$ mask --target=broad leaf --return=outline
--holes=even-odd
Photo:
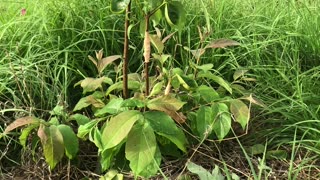
[[[242,99],[247,100],[251,103],[258,105],[262,107],[266,107],[266,106],[263,102],[258,99],[252,96],[254,95],[251,94],[247,94],[249,95],[246,95],[238,99]]]
[[[33,123],[35,124],[30,124],[30,125],[23,129],[19,137],[20,144],[24,147],[22,148],[26,148],[26,142],[28,138],[29,135],[32,131],[33,130],[39,127],[40,124],[38,123]]]
[[[86,137],[99,122],[98,120],[93,120],[83,125],[81,125],[79,126],[77,136],[82,139],[86,139]]]
[[[182,3],[178,1],[169,1],[165,6],[165,16],[166,20],[170,26],[172,26],[178,29],[179,30],[181,30],[185,22],[185,18],[186,14]]]
[[[249,71],[247,70],[236,70],[233,75],[233,80],[238,80],[240,77],[244,76],[245,73]]]
[[[123,110],[122,106],[123,100],[122,98],[117,98],[115,99],[111,99],[110,102],[101,109],[98,109],[94,114],[95,116],[100,117],[101,117],[107,114],[116,114],[120,112],[121,110],[122,112],[121,107]]]
[[[205,106],[200,106],[199,110],[197,112],[197,120],[196,118],[197,126],[197,131],[199,134],[201,139],[206,138],[212,133],[212,128],[214,120],[214,117],[213,112],[211,107]]]
[[[160,61],[161,64],[163,64],[167,61],[170,56],[171,58],[171,55],[165,54],[161,54],[161,55],[154,53],[152,54],[153,58],[154,58]]]
[[[79,144],[78,139],[76,135],[70,126],[64,125],[65,124],[61,124],[57,126],[59,130],[63,137],[63,141],[65,145],[65,151],[66,155],[69,159],[73,159],[76,155],[79,149]]]
[[[111,0],[111,11],[115,13],[120,13],[124,11],[127,7],[130,2],[130,0]]]
[[[140,119],[142,118],[141,112],[133,110],[122,112],[116,116],[112,117],[105,128],[104,129],[102,133],[102,142],[105,150],[106,149],[112,148],[116,146],[125,138],[126,138],[135,122]]]
[[[208,44],[205,48],[224,48],[230,46],[238,46],[241,44],[238,42],[233,40],[227,39],[218,39],[216,40],[215,40]]]
[[[116,60],[121,58],[121,56],[119,55],[112,55],[114,56],[109,56],[101,59],[98,63],[98,72],[101,73],[102,73],[102,72],[106,67],[106,66]]]
[[[81,81],[81,86],[83,89],[83,93],[85,94],[86,92],[90,92],[94,91],[99,88],[102,88],[102,83],[104,82],[105,78],[106,77],[94,78],[90,78],[88,77]]]
[[[236,121],[241,124],[242,128],[245,129],[250,117],[250,113],[249,109],[246,104],[244,104],[241,100],[235,99],[231,101],[230,102],[230,111],[233,115]]]
[[[206,72],[208,73],[203,73],[199,74],[198,78],[199,77],[202,77],[207,78],[212,80],[224,88],[231,94],[232,94],[232,89],[229,83],[222,78],[211,73],[210,73]]]
[[[206,72],[212,69],[213,68],[213,64],[204,64],[199,66],[197,65],[196,64],[196,68],[201,70],[205,72]]]
[[[217,103],[212,106],[214,115],[214,120],[213,129],[217,136],[219,140],[221,140],[227,135],[230,130],[231,126],[231,116],[227,105],[223,103]]]
[[[61,160],[64,154],[64,150],[65,148],[62,135],[57,127],[58,126],[52,125],[49,127],[43,126],[45,125],[40,125],[39,129],[38,130],[38,135],[41,141],[41,142],[43,149],[44,156],[46,161],[49,165],[51,170],[55,168],[56,164]]]
[[[164,47],[164,45],[161,40],[159,36],[158,38],[158,36],[154,34],[150,34],[150,37],[149,35],[152,45],[158,50],[156,51],[160,54],[162,54]]]
[[[9,125],[8,125],[4,131],[4,135],[5,134],[13,130],[22,126],[40,122],[41,121],[37,119],[37,118],[29,116],[25,117],[24,117],[17,119]]]
[[[130,167],[133,172],[136,176],[140,174],[154,159],[157,144],[156,143],[156,138],[152,128],[151,127],[148,123],[146,123],[141,125],[139,124],[135,125],[131,130],[128,136],[128,137],[125,150],[126,157],[130,162]]]
[[[201,180],[216,180],[216,177],[215,177],[207,170],[201,166],[198,165],[194,163],[189,161],[187,164],[187,169],[191,172],[198,175],[200,179]]]
[[[98,99],[92,95],[90,95],[85,97],[84,97],[80,99],[74,108],[73,111],[77,111],[87,107],[91,105],[95,107],[100,108],[104,106],[104,103],[99,99]]]
[[[158,171],[160,169],[161,159],[162,159],[161,152],[158,146],[156,146],[156,150],[155,153],[154,158],[151,162],[151,163],[147,165],[147,167],[139,174],[142,176],[146,178],[150,178],[150,177],[155,175]]]
[[[155,132],[160,135],[168,139],[175,144],[178,148],[184,152],[186,152],[186,147],[187,141],[185,136],[182,130],[178,128],[174,121],[166,114],[162,112],[156,111],[150,111],[144,113],[144,117],[150,124],[150,125]]]
[[[91,121],[90,120],[87,116],[84,116],[86,115],[76,113],[76,114],[71,115],[67,121],[70,121],[75,120],[77,122],[78,126],[83,125]]]
[[[113,162],[114,158],[114,156],[118,153],[119,149],[118,147],[113,147],[115,148],[106,149],[102,151],[100,156],[101,156],[100,162],[102,170],[103,171],[107,170],[108,169],[109,169]]]
[[[123,87],[123,82],[121,81],[118,82],[108,87],[110,88],[107,89],[107,93],[106,91],[105,96],[108,96],[112,91],[117,90],[121,90]],[[142,84],[138,81],[128,81],[128,89],[132,90],[136,90],[140,89],[141,85]]]
[[[209,103],[215,101],[213,100],[217,100],[219,98],[219,94],[211,87],[209,87],[205,85],[202,85],[197,88],[197,92],[201,95],[200,96],[204,101]]]
[[[161,92],[164,85],[164,82],[162,81],[157,83],[156,83],[152,89],[152,91],[151,91],[149,96],[153,96],[157,95]]]
[[[145,107],[145,103],[141,100],[136,98],[132,98],[130,99],[126,99],[123,101],[121,106],[124,107],[134,107],[141,108]]]
[[[177,111],[182,108],[182,106],[186,103],[181,101],[171,96],[167,95],[168,96],[161,96],[151,100],[147,103],[147,106],[149,109],[163,111],[169,110],[173,111]]]

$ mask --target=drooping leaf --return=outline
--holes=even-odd
[[[108,102],[107,106],[106,104],[103,108],[97,110],[94,115],[97,117],[101,117],[107,114],[116,114],[120,112],[121,110],[122,112],[121,108],[123,109],[125,108],[122,108],[123,99],[121,98],[115,98],[117,99],[112,99]]]
[[[145,63],[149,63],[150,62],[151,48],[151,40],[150,36],[149,31],[145,31],[144,42],[143,47],[143,51],[144,61]]]
[[[205,53],[205,49],[204,48],[202,49],[191,50],[190,48],[185,46],[184,49],[190,52],[191,52],[191,53],[194,57],[194,58],[198,59]]]
[[[113,147],[115,148],[106,149],[101,152],[101,157],[100,162],[102,170],[103,171],[107,170],[108,169],[109,169],[113,162],[115,155],[118,153],[119,149],[118,147]]]
[[[211,64],[207,64],[199,65],[201,66],[196,65],[196,68],[201,70],[205,72],[206,72],[212,69],[213,68],[213,64],[209,63]]]
[[[62,135],[58,129],[57,126],[53,125],[49,127],[43,126],[45,125],[40,125],[39,129],[38,130],[38,135],[41,141],[41,142],[43,149],[44,156],[46,161],[49,165],[51,170],[55,168],[56,164],[61,160],[64,154],[64,150],[65,148]]]
[[[196,118],[197,117],[196,121],[197,131],[198,132],[201,139],[206,138],[212,133],[212,131],[214,120],[214,115],[211,107],[205,106],[200,106],[199,111],[198,109]]]
[[[53,116],[53,118],[52,116],[48,122],[51,124],[55,125],[59,125],[60,124],[59,119],[55,116]]]
[[[238,46],[241,44],[238,42],[233,40],[227,39],[218,39],[216,40],[215,40],[208,44],[205,48],[225,48],[229,46]]]
[[[116,116],[112,117],[105,128],[104,129],[102,133],[102,142],[105,150],[106,149],[112,148],[116,146],[125,138],[126,138],[135,122],[140,119],[143,118],[140,112],[135,110],[132,110],[128,111],[122,112]]]
[[[114,13],[120,13],[124,11],[127,7],[130,2],[130,0],[111,0],[111,11]]]
[[[99,150],[100,152],[103,148],[102,141],[101,132],[97,126],[94,127],[94,129],[93,127],[89,133],[89,140],[94,143]]]
[[[78,126],[83,125],[89,122],[90,120],[88,117],[82,114],[77,113],[72,115],[68,118],[67,122],[68,121],[76,120],[75,121],[77,122]]]
[[[98,72],[101,73],[102,73],[102,72],[106,67],[106,66],[116,60],[121,58],[121,56],[119,55],[111,55],[113,56],[109,56],[101,59],[98,63]]]
[[[148,123],[146,123],[141,125],[139,124],[133,126],[129,134],[128,133],[128,137],[125,150],[126,157],[130,162],[130,167],[133,172],[136,176],[141,174],[140,173],[153,161],[155,155],[157,143],[156,145],[156,138],[152,128],[151,127]]]
[[[161,55],[154,53],[152,54],[153,58],[154,58],[160,61],[161,64],[164,64],[168,59],[169,57],[170,59],[171,55],[165,54],[161,54]]]
[[[230,102],[230,111],[233,115],[235,119],[236,122],[240,123],[241,127],[244,129],[245,129],[250,117],[250,111],[246,104],[244,104],[241,100],[235,99],[231,101]]]
[[[260,100],[256,98],[251,94],[249,94],[244,96],[238,99],[242,99],[250,101],[249,102],[257,105],[262,107],[266,107],[266,105]]]
[[[26,142],[30,133],[33,131],[31,130],[37,129],[35,128],[39,127],[40,124],[38,123],[35,123],[31,124],[22,130],[22,131],[19,137],[20,144],[24,147],[22,148],[26,148]]]
[[[231,126],[231,116],[227,105],[223,103],[215,103],[212,107],[214,115],[214,120],[213,129],[219,140],[221,140],[227,135],[230,130]]]
[[[124,107],[134,107],[141,108],[145,107],[145,103],[141,100],[137,98],[132,98],[130,99],[126,99],[123,101],[121,106]]]
[[[161,54],[162,54],[164,47],[164,45],[161,40],[159,36],[158,38],[158,36],[154,34],[150,34],[150,40],[152,44],[157,50],[158,53]]]
[[[65,145],[65,147],[64,145],[66,155],[69,159],[73,159],[76,155],[78,152],[79,148],[79,144],[78,139],[76,135],[70,126],[64,125],[65,124],[61,124],[57,126],[57,127],[62,135],[63,137],[63,141]]]
[[[41,121],[37,119],[37,118],[29,116],[25,117],[24,117],[17,119],[9,125],[8,125],[4,131],[4,135],[5,134],[13,130],[22,126],[40,122]]]
[[[232,94],[232,89],[229,83],[222,78],[211,73],[207,73],[209,72],[205,73],[199,73],[198,77],[200,77],[207,78],[212,80],[224,88],[231,94]]]
[[[211,87],[209,87],[205,85],[202,85],[197,88],[197,92],[199,93],[201,98],[205,101],[209,103],[215,101],[213,100],[217,100],[219,98],[219,94]]]
[[[181,30],[185,22],[185,18],[186,14],[184,8],[182,7],[184,7],[182,3],[178,1],[171,1],[167,3],[166,3],[164,12],[166,20],[170,26],[171,26],[179,30]]]
[[[118,82],[108,87],[107,92],[106,90],[105,96],[108,96],[112,91],[117,90],[121,90],[123,87],[123,82],[121,81]],[[141,85],[142,84],[138,81],[128,81],[128,89],[132,90],[136,90],[140,89]]]
[[[207,170],[201,166],[189,161],[187,164],[187,169],[191,172],[198,175],[200,179],[201,180],[216,180],[216,177],[215,177]]]
[[[162,112],[156,111],[149,111],[144,113],[144,117],[149,123],[153,130],[158,134],[168,139],[175,144],[178,148],[184,152],[186,152],[186,147],[187,141],[185,136],[182,130],[178,128],[174,121],[166,114]]]

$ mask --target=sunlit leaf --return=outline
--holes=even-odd
[[[84,92],[83,93],[95,91],[97,88],[101,88],[102,87],[102,83],[104,82],[105,77],[102,77],[98,78],[85,78],[81,83],[81,87],[82,87]]]
[[[151,127],[148,123],[146,123],[141,125],[139,124],[133,126],[128,136],[128,137],[125,150],[126,152],[126,157],[130,162],[130,167],[134,174],[138,175],[153,161],[156,150],[156,138],[152,128]]]
[[[112,55],[114,56],[109,56],[102,59],[98,62],[98,70],[100,74],[106,67],[106,66],[116,60],[121,58],[121,56],[119,55]]]
[[[164,85],[164,82],[162,81],[157,83],[156,83],[152,89],[149,96],[153,96],[157,95],[161,92]]]
[[[182,107],[185,103],[173,97],[168,95],[169,96],[161,96],[151,100],[147,103],[147,106],[149,109],[162,111],[167,110],[177,111],[182,108]]]
[[[93,105],[95,107],[103,107],[104,105],[104,104],[100,99],[96,99],[93,95],[89,95],[89,96],[84,97],[80,99],[74,108],[73,111],[77,111],[87,107],[91,105]]]
[[[216,180],[217,177],[212,175],[210,172],[201,166],[189,161],[187,164],[187,168],[190,172],[198,175],[200,179],[201,180]]]
[[[182,130],[178,128],[174,121],[166,114],[162,112],[156,111],[149,111],[144,113],[144,117],[149,123],[153,130],[158,134],[168,139],[175,144],[178,148],[184,152],[186,152],[186,147],[187,141],[185,136]]]
[[[40,125],[39,129],[38,130],[38,135],[41,141],[42,146],[44,155],[46,161],[49,165],[51,170],[55,168],[56,164],[61,160],[64,155],[64,150],[65,148],[62,135],[58,129],[57,126],[53,125],[49,127],[43,126],[45,125]]]
[[[77,137],[81,138],[82,139],[86,139],[86,137],[99,122],[98,120],[93,120],[83,125],[80,125],[78,129]]]
[[[155,154],[153,158],[153,161],[149,162],[151,163],[147,165],[145,169],[142,170],[142,172],[140,172],[140,175],[146,178],[150,178],[150,177],[155,175],[158,171],[160,167],[162,157],[161,154],[160,150],[158,146],[156,146],[156,149]]]
[[[122,112],[121,108],[123,109],[125,108],[122,108],[123,99],[121,98],[115,98],[117,99],[112,99],[102,108],[97,110],[94,114],[96,117],[102,117],[106,115],[107,114],[116,114],[120,112],[121,110]]]
[[[158,53],[161,54],[162,54],[164,47],[164,45],[161,40],[159,36],[158,38],[158,36],[154,34],[150,34],[150,40],[152,44],[157,50]]]
[[[79,149],[79,144],[78,139],[76,135],[70,126],[64,125],[65,124],[61,124],[57,126],[59,130],[63,137],[63,141],[65,145],[65,151],[66,155],[69,159],[73,159],[76,155]]]
[[[127,7],[130,2],[130,0],[111,0],[111,11],[115,13],[120,13],[124,11]]]
[[[243,76],[244,76],[245,73],[249,71],[247,70],[236,70],[233,75],[233,80],[236,80]]]
[[[235,119],[236,122],[240,123],[241,127],[244,129],[245,129],[250,117],[250,111],[246,104],[241,101],[242,100],[235,99],[231,101],[230,102],[230,111],[233,115]]]
[[[196,68],[201,70],[205,72],[206,72],[212,69],[213,68],[213,64],[202,64],[204,65],[196,66]]]
[[[216,40],[215,40],[208,44],[205,48],[225,48],[229,46],[238,46],[241,44],[238,42],[233,40],[227,39],[218,39]]]
[[[90,120],[88,117],[82,114],[80,114],[76,113],[76,114],[71,115],[67,121],[70,121],[75,120],[77,122],[78,126],[83,125],[89,122]]]
[[[227,105],[223,103],[215,103],[212,107],[214,115],[214,120],[213,129],[219,140],[221,140],[229,133],[231,126],[231,116]]]
[[[122,112],[116,116],[112,117],[105,128],[104,129],[102,133],[102,142],[105,150],[106,149],[112,148],[116,146],[125,138],[126,138],[135,122],[140,119],[143,118],[140,112],[135,110],[132,110],[128,111]]]

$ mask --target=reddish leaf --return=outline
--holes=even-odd
[[[4,132],[4,134],[5,134],[19,127],[30,124],[35,123],[40,121],[35,118],[30,116],[26,116],[28,117],[23,117],[18,119],[13,122],[8,126],[7,127]]]

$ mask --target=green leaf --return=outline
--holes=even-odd
[[[33,123],[35,124],[30,124],[30,125],[23,129],[19,137],[20,144],[24,147],[22,148],[26,148],[26,142],[28,137],[32,130],[37,129],[35,128],[39,127],[40,124],[38,123]]]
[[[40,125],[39,129],[38,130],[38,135],[41,141],[41,142],[43,149],[44,156],[46,161],[49,165],[51,170],[55,168],[56,164],[61,160],[64,154],[64,150],[65,148],[62,135],[58,129],[57,126],[53,125],[49,127],[43,126],[45,125]]]
[[[85,94],[87,92],[92,92],[99,88],[102,88],[102,84],[105,80],[105,77],[95,78],[90,78],[89,77],[85,78],[85,79],[81,81],[81,86],[83,89],[83,93]]]
[[[155,175],[160,168],[161,160],[162,159],[161,152],[158,146],[156,146],[156,149],[153,161],[151,161],[151,163],[139,174],[142,176],[146,178],[150,178],[150,177]]]
[[[164,45],[161,40],[159,36],[158,38],[158,36],[154,34],[150,34],[150,40],[152,44],[157,50],[158,53],[161,54],[162,54],[164,47]]]
[[[53,116],[53,118],[52,116],[48,122],[53,125],[59,125],[60,123],[57,117],[55,116]]]
[[[125,138],[126,138],[135,122],[140,119],[142,118],[141,112],[133,110],[122,112],[116,116],[112,117],[105,128],[104,129],[102,133],[102,142],[105,150],[116,146]]]
[[[185,75],[180,75],[176,74],[176,76],[178,79],[180,83],[185,89],[190,90],[190,88],[196,88],[198,86],[194,78],[189,77]]]
[[[88,134],[99,122],[98,120],[93,120],[83,125],[81,125],[79,126],[77,136],[82,139],[85,139]]]
[[[90,120],[87,116],[80,114],[76,113],[76,114],[71,115],[67,121],[69,122],[70,121],[75,120],[77,122],[78,126],[83,125],[89,122]]]
[[[245,73],[249,71],[247,70],[236,70],[233,75],[233,80],[238,80],[240,77],[244,76]]]
[[[142,101],[138,99],[132,98],[130,99],[125,99],[122,103],[122,107],[132,107],[143,108],[145,107],[145,103]]]
[[[151,127],[148,123],[144,123],[146,124],[141,124],[143,125],[138,124],[134,126],[133,127],[128,135],[128,137],[125,150],[126,157],[130,162],[130,167],[133,172],[136,176],[140,174],[154,159],[155,154],[156,150],[156,138],[152,128]]]
[[[172,26],[177,29],[180,30],[181,30],[185,22],[185,18],[186,14],[185,11],[183,7],[184,7],[182,3],[178,1],[170,1],[165,5],[165,9],[164,11],[166,20],[170,26]]]
[[[191,172],[198,175],[200,179],[201,180],[216,180],[216,177],[214,176],[208,171],[201,166],[198,165],[194,163],[189,161],[187,164],[187,169]]]
[[[214,101],[218,99],[219,99],[219,94],[211,87],[209,87],[205,85],[202,85],[197,88],[197,92],[201,95],[200,96],[204,101],[209,103]]]
[[[55,106],[53,110],[51,111],[50,112],[51,115],[56,116],[61,116],[65,115],[65,113],[64,106],[60,105],[56,105],[58,106]]]
[[[123,82],[121,81],[118,82],[110,86],[109,87],[107,90],[106,94],[104,95],[107,96],[113,91],[116,90],[121,90],[123,87]],[[140,89],[141,85],[142,84],[138,81],[128,81],[128,89],[132,90],[136,90]]]
[[[182,130],[177,127],[177,126],[170,116],[162,112],[156,111],[150,111],[144,113],[144,117],[150,124],[150,125],[155,132],[161,136],[162,136],[168,139],[175,144],[178,148],[184,152],[186,152],[186,147],[187,141],[185,136]]]
[[[250,117],[250,113],[249,109],[246,104],[241,101],[242,100],[235,99],[230,101],[230,111],[233,115],[235,119],[236,122],[240,123],[242,128],[245,129]]]
[[[226,178],[221,174],[219,166],[215,165],[215,167],[212,171],[212,176],[215,177],[215,180],[223,180]]]
[[[261,144],[256,144],[252,146],[251,146],[249,150],[251,155],[255,155],[262,154],[265,152],[265,146]]]
[[[164,96],[161,96],[151,100],[147,103],[147,107],[152,110],[164,111],[164,112],[168,110],[173,111],[177,111],[182,108],[182,106],[186,103],[181,101],[171,96],[167,95]]]
[[[130,0],[111,0],[111,11],[114,13],[120,13],[124,11],[127,7],[130,2]]]
[[[154,53],[152,54],[153,58],[154,58],[160,61],[161,65],[162,64],[166,63],[164,62],[168,60],[169,57],[170,59],[171,55],[165,54],[161,54],[161,55]]]
[[[217,103],[212,106],[215,119],[214,121],[213,128],[214,132],[215,132],[219,140],[221,140],[227,135],[230,130],[231,126],[231,116],[227,105],[223,103]]]
[[[271,151],[267,151],[266,156],[267,159],[281,159],[283,160],[287,158],[288,156],[288,155],[287,151],[283,150],[269,150]]]
[[[63,137],[63,141],[65,145],[65,151],[66,155],[69,159],[73,159],[76,155],[79,149],[79,144],[78,139],[76,135],[70,126],[64,125],[65,124],[61,124],[57,126],[57,127],[62,135]]]
[[[164,85],[164,82],[162,81],[157,83],[156,83],[152,89],[152,91],[151,91],[149,96],[153,96],[157,95],[161,92]]]
[[[104,171],[110,168],[110,166],[111,166],[114,159],[114,156],[118,153],[119,149],[118,147],[113,147],[115,148],[106,149],[102,151],[101,156],[100,162],[102,170],[103,171]]]
[[[100,108],[104,106],[104,103],[99,99],[98,99],[92,95],[91,95],[81,98],[75,106],[73,110],[73,111],[77,111],[87,107],[91,105],[93,105],[95,107]]]
[[[212,133],[213,124],[214,120],[214,117],[213,112],[211,107],[205,106],[200,106],[199,111],[198,109],[196,118],[197,117],[196,121],[197,125],[197,131],[199,134],[201,138],[201,139],[206,138]]]
[[[206,72],[212,69],[213,68],[213,64],[205,64],[203,65],[199,65],[201,66],[196,65],[196,68],[201,70],[205,72]]]
[[[201,73],[201,74],[199,73],[198,77],[202,77],[210,79],[217,83],[224,88],[231,94],[232,94],[232,89],[228,82],[224,80],[224,79],[220,77],[207,72],[208,73]]]
[[[108,102],[109,103],[102,108],[103,109],[99,109],[93,114],[97,117],[102,117],[106,115],[107,114],[116,114],[120,112],[121,110],[122,112],[124,108],[122,108],[123,99],[121,98],[115,98],[117,99],[112,99]]]

